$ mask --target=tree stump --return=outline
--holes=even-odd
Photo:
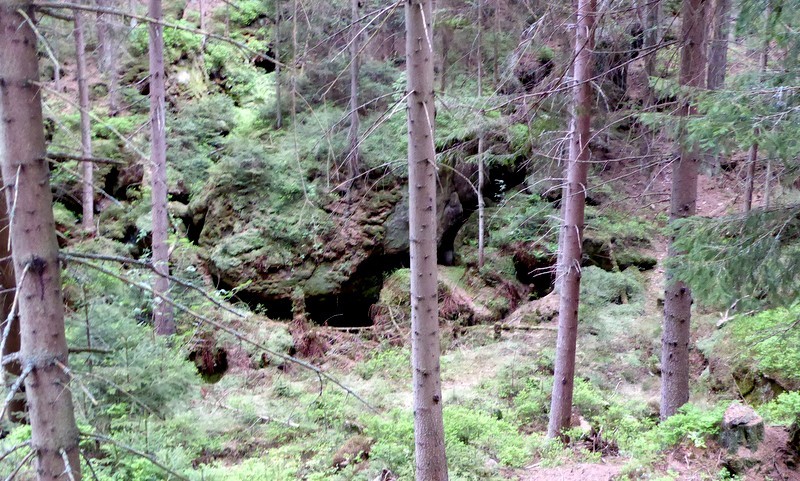
[[[720,437],[720,444],[728,449],[729,453],[736,453],[741,446],[747,447],[751,451],[756,451],[764,436],[764,424],[762,418],[751,408],[738,403],[732,403],[725,412],[722,423]]]

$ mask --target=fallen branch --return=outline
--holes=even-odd
[[[91,353],[94,354],[109,354],[113,353],[113,350],[109,349],[98,348],[90,347],[69,347],[67,351],[71,354]]]

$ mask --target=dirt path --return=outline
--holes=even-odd
[[[535,467],[529,468],[518,474],[521,477],[517,478],[520,481],[611,481],[620,473],[623,463],[615,461],[610,461],[593,464],[587,463],[580,463],[570,464],[549,468]]]

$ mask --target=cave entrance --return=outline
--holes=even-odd
[[[375,255],[363,262],[349,280],[344,283],[337,294],[314,296],[306,296],[305,301],[306,311],[311,321],[319,325],[327,325],[333,327],[363,327],[372,325],[370,310],[373,305],[378,302],[385,277],[400,268],[408,267],[409,263],[408,253],[388,255]]]

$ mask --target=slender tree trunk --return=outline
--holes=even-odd
[[[275,103],[276,107],[276,129],[281,129],[283,125],[281,98],[281,67],[279,63],[276,63],[275,74],[275,91],[276,99]],[[281,7],[281,3],[276,1],[276,15],[274,31],[273,35],[275,59],[280,63],[280,48],[281,44],[280,29],[282,17]]]
[[[92,158],[92,149],[90,115],[90,106],[88,82],[86,66],[84,32],[83,21],[83,13],[76,10],[74,14],[74,36],[76,49],[77,69],[77,81],[79,94],[80,124],[82,155],[87,158]],[[94,199],[93,176],[93,162],[82,162],[82,228],[90,235],[94,235]]]
[[[744,213],[748,213],[751,211],[754,186],[755,169],[758,156],[758,143],[755,142],[751,145],[748,157],[747,173],[744,197]]]
[[[759,68],[762,80],[764,79],[767,68],[769,56],[769,51],[772,35],[771,19],[772,13],[772,2],[768,0],[765,15],[766,21],[765,33],[765,37],[760,58],[760,63]],[[771,188],[772,166],[771,159],[768,158],[767,161],[764,188],[764,208],[769,210],[771,198]]]
[[[728,41],[730,21],[729,17],[731,0],[714,0],[713,5],[713,11],[711,21],[711,34],[709,50],[707,81],[707,88],[710,90],[716,90],[722,88],[725,82],[727,63]]]
[[[644,101],[645,111],[651,111],[656,103],[655,93],[649,83],[651,78],[655,76],[656,72],[656,59],[657,57],[655,49],[659,42],[660,31],[659,22],[661,1],[648,1],[644,13],[645,21],[642,50],[646,53],[645,62],[645,70],[648,80],[646,95]],[[645,126],[645,132],[643,133],[640,154],[641,156],[640,165],[650,176],[649,172],[654,168],[654,161],[655,157],[654,148],[654,132],[652,128]]]
[[[0,338],[5,336],[3,348],[0,352],[0,358],[20,352],[20,332],[19,317],[16,315],[9,317],[15,294],[13,290],[16,284],[10,248],[9,226],[7,214],[8,210],[4,195],[0,195],[0,288],[2,292],[0,296]],[[20,423],[25,422],[25,408],[24,385],[10,402],[8,409],[8,420],[13,423]],[[22,374],[22,367],[20,361],[8,362],[4,367],[6,388],[10,389],[13,383]],[[10,322],[8,326],[4,321]]]
[[[348,166],[347,171],[348,177],[348,181],[351,186],[357,183],[357,179],[361,173],[361,160],[359,150],[359,115],[358,111],[359,103],[358,99],[359,79],[359,70],[360,66],[359,51],[360,47],[359,36],[360,25],[358,21],[359,17],[359,4],[360,0],[351,0],[351,16],[352,20],[351,31],[351,40],[350,51],[351,55],[350,70],[350,125],[348,135],[349,152],[347,159]]]
[[[574,127],[571,141],[567,183],[567,196],[561,199],[566,208],[562,229],[563,246],[559,255],[563,273],[560,296],[559,320],[554,379],[547,437],[557,437],[570,423],[573,394],[581,269],[582,243],[586,189],[588,178],[592,93],[591,82],[593,61],[595,0],[579,0],[577,8],[577,27],[575,31],[575,50],[573,100],[573,111]]]
[[[756,168],[758,160],[758,151],[759,145],[756,140],[751,146],[748,157],[748,164],[747,175],[744,199],[745,203],[744,212],[748,213],[752,207],[753,187]],[[763,45],[759,60],[759,70],[762,81],[767,68],[770,42],[769,28],[767,28]],[[771,175],[771,165],[768,160],[767,167],[767,173],[764,186],[765,192],[765,207],[769,208],[769,178]],[[768,3],[766,11],[766,22],[770,22],[771,8],[771,3]],[[754,135],[756,139],[760,136],[760,130],[757,126],[754,130]]]
[[[674,414],[689,398],[689,352],[692,294],[688,285],[674,279],[671,272],[667,271],[662,339],[661,374],[662,381],[660,415],[663,420]],[[681,85],[699,89],[704,86],[705,48],[705,0],[684,0],[681,13],[683,42],[679,80]],[[670,209],[670,220],[675,220],[693,216],[696,212],[698,169],[698,152],[683,147],[681,151],[679,160],[673,164]],[[686,98],[678,114],[684,117],[694,114],[696,110]],[[672,243],[669,248],[668,257],[675,257],[678,253]]]
[[[436,204],[436,177],[434,137],[434,93],[432,9],[432,0],[410,0],[405,4],[406,34],[406,53],[408,105],[409,217],[412,315],[412,366],[414,410],[416,476],[417,481],[443,481],[448,479],[445,451],[440,373],[440,347],[438,322]]]
[[[205,0],[198,0],[198,5],[200,20],[200,30],[206,32],[206,22],[205,18],[206,14],[206,5]],[[201,52],[204,52],[206,47],[207,41],[207,36],[203,35],[201,41]]]
[[[448,58],[451,40],[453,35],[452,27],[446,26],[442,26],[441,29],[442,58],[441,63],[440,92],[444,93],[447,85],[447,77],[449,64],[448,62]]]
[[[771,189],[772,167],[772,162],[768,157],[766,165],[765,181],[764,188],[764,209],[769,209],[771,204]]]
[[[117,115],[119,111],[119,94],[117,65],[118,37],[117,33],[120,20],[114,16],[97,13],[97,28],[101,59],[99,63],[100,68],[106,75],[108,83],[108,99],[109,115],[113,117]],[[96,0],[99,7],[112,8],[116,6],[113,0]]]
[[[166,168],[165,85],[162,26],[150,22],[149,28],[150,94],[151,136],[151,185],[152,207],[152,262],[158,274],[154,274],[153,285],[154,292],[163,296],[168,296],[169,280],[164,275],[169,274],[169,248],[168,243],[169,223],[167,207],[168,194]],[[170,335],[176,332],[172,306],[157,296],[154,301],[153,319],[156,333],[160,335]],[[149,0],[149,16],[154,19],[161,20],[162,16],[161,0]]]
[[[481,127],[478,139],[478,180],[477,184],[478,210],[478,267],[483,267],[485,260],[485,203],[483,195],[483,187],[485,175],[484,166],[484,140],[483,125]],[[478,0],[478,23],[477,46],[477,59],[478,67],[477,86],[478,102],[482,102],[483,90],[483,66],[482,45],[483,27],[482,23],[483,17],[483,0]],[[484,109],[481,108],[480,115],[482,124],[484,117]]]
[[[45,144],[40,89],[35,83],[39,81],[37,37],[18,10],[25,11],[30,18],[34,18],[34,10],[29,0],[2,0],[0,4],[0,116],[0,165],[5,183],[6,201],[11,205],[10,234],[14,267],[16,278],[21,340],[21,359],[31,426],[31,448],[36,457],[36,471],[38,481],[65,480],[64,472],[68,467],[75,481],[80,481],[79,436],[75,421],[69,377],[64,370],[68,363],[57,241],[53,215],[48,163],[45,158]]]

